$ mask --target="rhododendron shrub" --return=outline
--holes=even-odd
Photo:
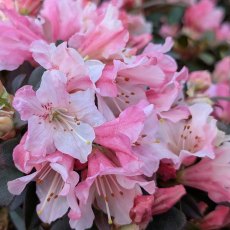
[[[0,99],[0,183],[0,213],[6,213],[4,229],[18,228],[19,221],[25,229],[45,228],[52,229],[140,229],[219,229],[229,226],[230,180],[230,137],[230,61],[226,46],[229,38],[229,24],[223,8],[217,1],[206,0],[196,1],[128,1],[122,0],[100,1],[78,0],[47,0],[41,1],[8,0],[0,2]],[[169,17],[164,12],[166,6]],[[211,49],[217,49],[218,55]],[[177,17],[180,10],[181,18]]]

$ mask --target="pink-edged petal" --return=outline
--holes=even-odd
[[[67,212],[69,207],[65,197],[61,196],[59,196],[55,198],[55,194],[53,197],[50,197],[50,193],[52,192],[51,188],[55,189],[54,188],[59,185],[53,183],[59,183],[58,180],[53,177],[60,177],[60,175],[52,173],[48,176],[46,176],[45,181],[44,181],[38,185],[37,186],[36,192],[39,198],[41,204],[37,205],[37,212],[42,221],[46,223],[50,223],[55,220],[61,217]]]
[[[187,119],[189,116],[190,115],[189,110],[187,107],[183,106],[178,106],[173,108],[168,111],[162,112],[160,114],[161,118],[167,119],[175,123],[178,122],[183,119]]]
[[[34,41],[31,45],[30,50],[32,53],[32,57],[33,55],[34,60],[46,69],[48,69],[52,68],[51,57],[52,53],[55,49],[56,48],[54,44],[49,44],[42,40],[37,40],[39,41]]]
[[[134,189],[136,185],[138,185],[140,186],[146,191],[150,194],[153,194],[155,191],[156,185],[154,181],[146,181],[146,179],[144,177],[140,176],[130,177],[126,177],[118,175],[117,174],[116,178],[119,184],[123,187],[127,189]]]
[[[114,218],[114,223],[120,225],[125,225],[131,223],[131,220],[129,214],[130,211],[133,206],[135,196],[139,194],[135,188],[131,189],[126,189],[122,188],[123,195],[122,195],[116,191],[114,197],[109,194],[108,193],[108,198],[109,202],[108,202],[110,213]],[[107,210],[105,204],[104,198],[102,197],[97,196],[96,198],[98,206],[107,214]]]
[[[102,72],[105,66],[106,65],[101,62],[97,60],[89,60],[85,62],[86,67],[88,68],[88,72],[90,79],[93,83],[96,83],[100,78],[102,74]]]
[[[38,115],[42,115],[44,111],[44,109],[42,108],[40,103],[36,97],[36,95],[33,89],[32,90],[32,86],[24,86],[17,91],[15,96],[14,98],[13,105],[16,110],[20,113],[22,121],[23,120],[27,120],[35,114]]]
[[[92,227],[94,218],[94,213],[92,209],[92,204],[95,196],[94,195],[94,191],[91,190],[90,194],[89,192],[89,196],[86,203],[82,204],[80,204],[80,215],[78,211],[76,212],[75,212],[72,210],[70,211],[68,215],[70,219],[70,225],[73,229],[77,229],[81,230],[87,229]]]
[[[69,96],[66,90],[66,87],[67,79],[65,74],[61,72],[56,70],[51,70],[53,71],[47,71],[43,74],[42,79],[42,81],[39,89],[37,90],[36,95],[41,103],[47,104],[48,103],[52,103],[52,106],[61,107],[66,107],[66,106],[69,102]]]
[[[38,156],[43,156],[47,153],[51,153],[55,151],[55,148],[53,142],[53,128],[51,124],[50,123],[43,120],[36,116],[34,116],[29,119],[28,134],[25,145],[25,149],[29,151],[30,151],[31,155]]]
[[[157,45],[150,43],[145,49],[143,53],[147,54],[152,53],[158,52],[165,53],[169,52],[172,49],[173,45],[173,41],[171,37],[167,37],[164,44],[162,45]]]
[[[112,65],[106,65],[104,69],[103,70],[101,78],[100,78],[96,84],[97,89],[97,93],[101,95],[102,96],[115,97],[117,94],[117,87],[115,81],[115,80],[117,76],[117,69]]]
[[[93,126],[97,126],[102,124],[105,120],[102,115],[98,110],[96,106],[95,105],[95,94],[93,90],[89,89],[85,91],[79,91],[73,94],[71,94],[70,99],[71,102],[70,107],[72,111],[76,114],[78,119],[89,124]]]
[[[115,116],[107,104],[103,97],[98,94],[97,95],[98,109],[104,117],[107,120],[105,121],[110,121],[115,119]]]
[[[93,128],[89,125],[85,123],[81,122],[77,123],[75,123],[71,125],[71,130],[64,131],[62,127],[58,128],[57,129],[53,135],[55,145],[58,150],[71,156],[79,160],[80,160],[81,163],[85,163],[87,160],[88,155],[91,153],[92,147],[92,142],[95,138],[95,134]]]
[[[35,172],[29,175],[16,179],[12,181],[10,181],[7,183],[8,189],[10,192],[11,193],[15,195],[20,195],[25,188],[28,183],[34,179],[39,172],[38,170],[37,172]]]
[[[27,134],[25,134],[22,138],[20,142],[14,149],[13,154],[13,158],[15,166],[21,171],[25,173],[29,173],[32,170],[33,166],[28,164],[28,160],[29,161],[31,157],[29,152],[25,150],[25,143],[27,136]]]

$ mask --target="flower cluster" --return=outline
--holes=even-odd
[[[210,199],[215,203],[230,202],[230,146],[227,135],[217,128],[217,119],[226,122],[230,122],[230,102],[222,99],[230,96],[230,60],[228,56],[217,64],[211,80],[211,75],[208,71],[189,72],[186,67],[179,68],[174,58],[169,55],[174,43],[172,37],[167,37],[163,44],[152,43],[152,25],[146,21],[142,14],[131,14],[126,11],[126,7],[137,7],[142,3],[138,1],[106,1],[101,4],[85,0],[37,0],[0,1],[0,28],[2,32],[0,39],[1,48],[0,55],[0,70],[13,71],[27,61],[35,68],[42,68],[44,72],[39,86],[25,85],[19,88],[15,94],[12,105],[4,114],[13,114],[15,109],[20,115],[21,120],[28,124],[19,143],[13,150],[13,158],[15,166],[26,175],[8,182],[8,189],[12,194],[20,195],[30,181],[36,182],[36,193],[39,199],[36,211],[42,221],[49,224],[67,214],[71,228],[79,230],[91,228],[95,223],[99,229],[106,229],[106,225],[113,225],[117,227],[130,224],[144,230],[154,216],[167,212],[186,194],[188,186],[207,192]],[[185,24],[198,33],[204,30],[217,29],[223,16],[222,11],[215,9],[213,1],[203,0],[196,5],[191,6],[185,14]],[[215,216],[224,214],[226,219],[230,212],[229,208],[220,204],[215,210],[196,222],[197,226],[206,229],[215,225],[221,226],[228,224],[230,220],[221,220],[219,225],[215,221]],[[7,127],[7,134],[14,129]],[[101,213],[103,221],[97,216]],[[211,21],[214,16],[216,20]]]
[[[230,41],[230,26],[229,22],[223,22],[224,16],[224,9],[216,6],[216,1],[208,0],[199,0],[201,1],[194,2],[191,6],[186,9],[183,19],[183,27],[184,28],[180,29],[180,25],[176,24],[171,25],[166,22],[163,24],[160,32],[162,36],[176,36],[179,31],[196,40],[201,39],[205,33],[212,33],[216,40],[216,42]]]

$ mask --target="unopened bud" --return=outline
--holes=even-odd
[[[190,96],[195,96],[193,95],[197,93],[195,92],[201,92],[206,90],[210,87],[212,83],[211,80],[211,76],[209,72],[207,71],[195,71],[190,74],[188,84],[188,89],[187,94]]]

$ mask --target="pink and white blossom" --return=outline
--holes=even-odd
[[[54,152],[57,149],[78,159],[82,162],[86,162],[92,148],[92,142],[95,138],[94,127],[103,123],[103,118],[97,109],[94,103],[94,92],[89,89],[86,91],[79,91],[73,94],[69,94],[66,90],[67,77],[59,71],[54,70],[49,72],[44,73],[40,87],[35,93],[31,86],[25,86],[18,90],[14,99],[13,105],[19,112],[21,116],[21,119],[28,121],[28,134],[25,145],[26,145],[26,150],[30,151],[32,155],[45,155],[50,152]],[[41,142],[38,142],[38,137]],[[40,138],[42,136],[46,138]]]
[[[142,194],[141,187],[151,194],[155,191],[155,182],[146,180],[141,176],[129,176],[129,171],[124,170],[123,168],[116,164],[114,160],[108,158],[98,150],[94,150],[93,154],[90,157],[88,163],[88,170],[86,179],[77,185],[76,194],[80,201],[80,209],[82,214],[80,215],[75,214],[72,210],[69,215],[71,227],[75,229],[85,229],[91,227],[93,223],[94,215],[92,212],[92,206],[94,205],[103,211],[108,216],[108,223],[114,223],[119,225],[123,225],[131,223],[131,220],[129,215],[130,211],[133,206],[136,195]]]
[[[46,223],[50,223],[55,220],[63,216],[67,212],[70,207],[74,210],[79,210],[77,200],[74,194],[75,187],[79,180],[79,176],[73,169],[74,159],[70,157],[59,152],[56,152],[44,158],[38,160],[37,164],[33,163],[37,170],[33,173],[9,182],[8,183],[8,189],[12,194],[19,195],[30,181],[36,181],[36,192],[40,201],[40,202],[37,206],[37,212],[42,221]]]
[[[229,202],[230,196],[229,190],[230,186],[229,169],[230,171],[229,162],[230,156],[229,152],[230,146],[227,142],[225,144],[219,147],[215,151],[216,155],[215,159],[204,158],[196,164],[183,170],[178,174],[178,178],[182,184],[196,188],[204,191],[208,193],[208,195],[213,201],[217,203],[222,202]]]

